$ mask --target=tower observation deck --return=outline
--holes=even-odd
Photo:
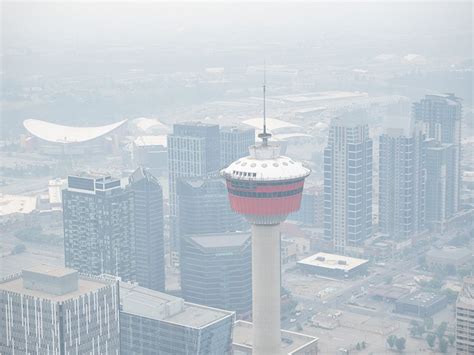
[[[231,207],[236,212],[245,216],[252,225],[252,280],[253,355],[273,355],[281,353],[280,314],[280,237],[279,224],[284,221],[289,214],[298,210],[300,206],[305,178],[310,174],[310,170],[301,163],[280,155],[280,150],[278,146],[268,141],[270,135],[264,131],[261,143],[250,147],[250,155],[234,162],[220,172],[226,180]]]

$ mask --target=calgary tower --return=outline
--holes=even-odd
[[[220,172],[226,180],[231,207],[234,211],[244,216],[252,226],[252,283],[253,293],[252,297],[253,305],[253,355],[275,355],[281,353],[280,346],[281,342],[280,325],[280,289],[281,285],[280,254],[280,237],[279,224],[285,220],[288,214],[297,211],[300,207],[305,178],[310,174],[310,170],[298,162],[280,154],[279,146],[268,141],[271,136],[266,129],[265,104],[265,83],[263,89],[264,104],[263,115],[263,133],[258,134],[262,141],[249,148],[251,154],[234,162]]]

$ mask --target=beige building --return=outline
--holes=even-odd
[[[474,276],[464,278],[463,287],[458,297],[456,305],[456,347],[457,355],[463,355],[474,354]]]

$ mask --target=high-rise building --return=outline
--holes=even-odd
[[[255,129],[251,126],[222,126],[220,129],[220,143],[221,163],[221,167],[225,167],[242,157],[246,156],[248,154],[248,150],[251,145],[255,144]]]
[[[279,146],[267,142],[271,135],[267,133],[264,113],[264,131],[258,136],[262,138],[262,143],[250,147],[250,155],[234,162],[221,172],[226,180],[232,209],[238,213],[244,215],[252,226],[252,286],[253,354],[281,354],[280,303],[281,284],[280,275],[281,257],[279,224],[291,213],[299,210],[305,178],[311,173],[309,169],[287,157],[280,155]]]
[[[212,177],[210,178],[188,178],[178,179],[176,186],[179,207],[178,216],[178,225],[181,238],[188,235],[204,234],[209,233],[221,233],[248,229],[248,226],[242,217],[231,210],[227,193],[226,183],[220,178]]]
[[[167,149],[168,147],[169,183],[170,223],[172,258],[174,263],[177,263],[179,258],[179,238],[180,234],[177,219],[179,206],[178,205],[176,185],[179,178],[212,176],[217,174],[220,167],[220,134],[218,125],[199,122],[187,122],[173,125],[173,133],[168,136]]]
[[[105,276],[97,277],[85,276],[72,269],[39,265],[0,281],[0,353],[5,354],[101,354],[116,355],[120,354],[119,301],[118,280]]]
[[[161,186],[157,179],[151,174],[148,169],[138,168],[129,178],[129,184],[127,187],[132,194],[133,202],[134,247],[135,252],[134,256],[136,271],[136,280],[141,286],[160,291],[165,291],[165,271],[164,248],[163,211],[163,195]]]
[[[439,95],[427,95],[419,102],[413,104],[413,115],[416,122],[422,124],[426,133],[427,138],[431,138],[442,144],[452,144],[454,152],[453,154],[454,158],[452,170],[452,176],[454,187],[450,193],[446,197],[448,205],[452,206],[455,213],[459,208],[459,196],[461,177],[461,171],[460,166],[461,154],[460,147],[461,134],[462,100],[453,94],[441,94]],[[432,191],[427,191],[427,200],[445,199],[440,197],[428,197]]]
[[[372,235],[372,139],[370,139],[368,126],[344,122],[342,119],[333,119],[330,128],[328,144],[324,151],[324,227],[325,238],[332,241],[335,252],[341,254],[352,254],[354,250],[363,246],[363,241]]]
[[[192,236],[185,236],[181,241],[181,283],[182,295],[186,301],[218,308],[235,311],[239,317],[244,317],[250,314],[252,306],[252,278],[251,255],[251,240],[250,233],[228,233],[224,234],[208,234]]]
[[[426,170],[425,166],[426,152],[426,145],[424,141],[424,135],[418,131],[409,136],[405,135],[399,130],[390,130],[379,137],[379,230],[394,240],[402,240],[421,232],[425,229],[425,194]]]
[[[232,344],[232,332],[235,314],[232,312],[184,302],[183,299],[128,283],[120,283],[120,333],[121,353],[129,355],[154,354],[175,354],[192,355],[225,354],[230,353]]]
[[[463,355],[474,354],[474,276],[464,278],[463,286],[456,303],[456,353],[459,355]]]
[[[68,176],[68,188],[63,191],[63,207],[65,262],[66,266],[76,269],[83,273],[94,275],[99,275],[104,273],[119,276],[122,280],[138,282],[142,286],[157,290],[164,290],[165,275],[163,217],[163,198],[160,183],[145,169],[139,168],[129,177],[128,182],[109,177],[75,176]]]
[[[433,139],[426,141],[427,146],[426,151],[426,221],[428,226],[432,229],[442,231],[446,223],[456,212],[456,203],[453,197],[456,193],[457,186],[456,179],[456,156],[457,152],[454,144],[442,143]]]
[[[99,275],[104,273],[118,276],[125,280],[135,280],[133,202],[131,194],[121,187],[120,179],[114,179],[109,176],[104,177],[68,176],[68,189],[63,190],[63,212],[65,263],[66,267],[75,269],[82,273],[94,275]]]

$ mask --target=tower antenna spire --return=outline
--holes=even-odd
[[[268,143],[268,139],[271,137],[271,133],[267,133],[266,126],[266,62],[264,59],[263,82],[263,133],[259,134],[259,138],[263,139],[262,140],[262,145],[267,147]]]

